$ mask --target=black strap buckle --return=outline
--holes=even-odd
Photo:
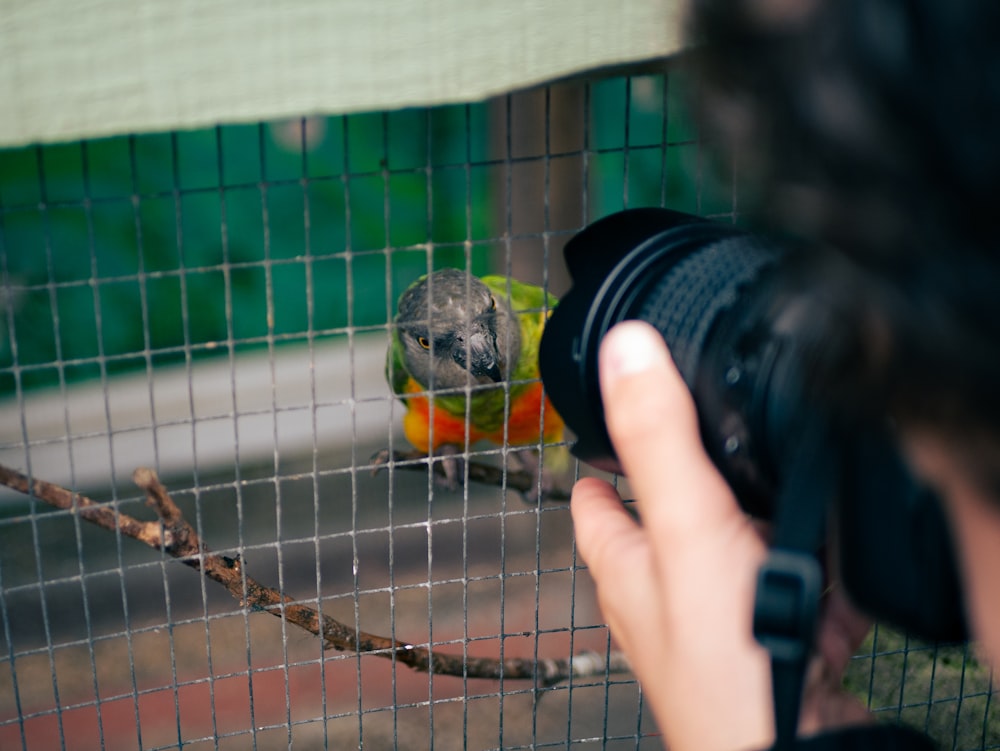
[[[808,553],[783,549],[772,549],[758,573],[753,626],[755,637],[771,654],[776,740],[774,749],[790,749],[794,743],[807,665],[814,640],[822,583],[822,572],[816,557]]]
[[[822,584],[822,572],[814,554],[773,548],[758,573],[753,626],[756,639],[770,652],[774,659],[789,661],[807,658],[813,642]]]

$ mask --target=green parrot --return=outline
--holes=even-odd
[[[457,269],[443,269],[418,279],[400,295],[385,369],[391,389],[406,405],[403,430],[412,445],[426,454],[455,455],[483,439],[498,445],[532,447],[563,442],[564,424],[544,393],[539,377],[538,353],[543,327],[557,300],[542,289],[500,276],[476,277]],[[553,473],[568,469],[570,455],[563,445],[546,451],[543,492],[551,486]],[[457,463],[444,463],[450,486],[456,485]],[[537,471],[537,455],[528,453],[520,458]],[[509,383],[509,405],[505,393]]]

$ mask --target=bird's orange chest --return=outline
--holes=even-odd
[[[540,383],[531,384],[520,390],[510,403],[505,435],[504,424],[493,430],[482,430],[471,420],[467,425],[464,414],[453,414],[439,405],[432,406],[422,387],[411,378],[404,387],[407,394],[423,394],[405,397],[407,412],[402,423],[407,440],[417,448],[425,452],[445,444],[464,446],[467,439],[469,446],[483,439],[499,444],[518,446],[538,444],[540,438],[545,441],[557,441],[562,439],[563,422],[551,405]],[[541,412],[543,401],[545,406],[544,423]]]
[[[538,443],[540,436],[545,441],[561,440],[562,434],[563,422],[550,403],[541,383],[532,383],[511,402],[507,428],[507,442],[513,445],[525,445]],[[498,443],[503,443],[503,431],[502,426],[496,437],[491,439]],[[543,400],[544,402],[544,423],[542,412]]]
[[[421,451],[428,452],[431,446],[436,448],[444,444],[464,445],[466,440],[466,425],[465,416],[452,414],[439,405],[434,405],[433,410],[429,398],[425,395],[404,397],[407,410],[403,420],[404,432],[408,441]],[[411,378],[406,383],[405,392],[409,394],[417,394],[425,391],[416,381]],[[484,437],[469,423],[469,444],[473,443]]]

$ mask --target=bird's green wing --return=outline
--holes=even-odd
[[[550,309],[556,306],[557,300],[555,296],[548,294],[539,286],[528,284],[499,275],[481,276],[481,281],[494,292],[505,297],[508,295],[508,282],[510,291],[510,299],[513,309],[517,312],[528,310],[535,311],[540,311],[544,308]]]
[[[405,387],[410,377],[409,373],[406,369],[403,358],[402,344],[399,339],[398,331],[392,330],[391,339],[387,354],[385,370],[387,380],[394,394],[401,395],[405,393]]]

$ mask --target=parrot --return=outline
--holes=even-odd
[[[532,447],[563,442],[564,424],[545,394],[539,378],[538,352],[546,319],[558,300],[541,288],[496,275],[477,277],[457,268],[445,268],[424,276],[412,283],[400,296],[386,360],[386,376],[392,391],[407,407],[402,426],[407,440],[422,453],[446,456],[444,468],[449,488],[457,487],[458,463],[454,456],[482,440],[498,445]],[[542,495],[551,490],[557,473],[567,470],[571,459],[565,445],[545,448],[541,481]],[[537,452],[519,452],[521,466],[538,474],[539,465]]]

